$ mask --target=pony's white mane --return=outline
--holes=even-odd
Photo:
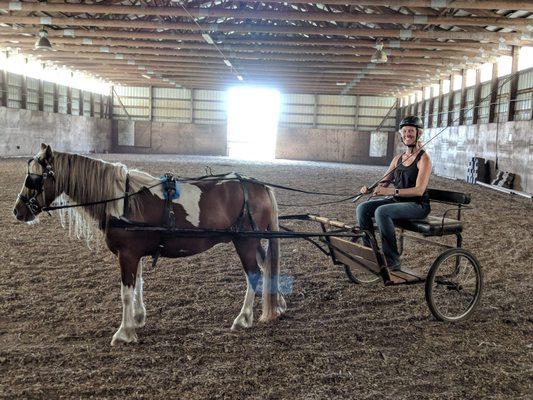
[[[80,204],[125,196],[126,177],[129,173],[129,193],[135,193],[146,187],[153,194],[162,199],[164,198],[161,185],[158,185],[159,179],[139,170],[129,169],[122,163],[113,163],[68,153],[54,152],[53,165],[56,177],[56,199],[53,205]],[[69,235],[74,235],[80,239],[85,239],[88,246],[95,240],[101,239],[102,227],[108,216],[119,218],[123,213],[124,200],[120,199],[109,203],[96,205],[62,209],[58,210],[61,223],[63,227],[68,227]],[[133,214],[140,211],[139,196],[133,196],[128,199]]]

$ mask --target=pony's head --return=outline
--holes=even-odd
[[[38,214],[41,213],[43,207],[47,207],[56,198],[54,164],[54,155],[50,146],[42,143],[39,153],[28,161],[26,175],[23,185],[14,207],[13,212],[16,218],[21,221],[28,222],[35,220]]]

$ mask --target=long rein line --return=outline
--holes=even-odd
[[[118,197],[114,198],[91,202],[82,203],[76,204],[70,204],[57,206],[53,206],[43,207],[42,210],[46,212],[61,209],[80,207],[85,206],[89,206],[108,203],[111,202],[124,199],[128,197],[134,196],[139,194],[146,190],[149,190],[159,185],[163,185],[163,182],[159,182],[155,184],[148,187],[143,187],[138,191],[133,193]]]

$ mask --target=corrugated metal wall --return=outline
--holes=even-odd
[[[10,108],[20,108],[38,111],[42,104],[42,111],[49,112],[54,112],[54,96],[57,96],[57,113],[67,114],[78,115],[90,116],[92,108],[94,116],[105,118],[107,114],[106,110],[101,107],[102,101],[107,105],[109,97],[97,94],[72,88],[70,91],[71,96],[70,103],[68,97],[69,87],[62,85],[57,85],[51,82],[29,77],[25,77],[10,72],[0,71],[0,82],[6,89],[5,98],[3,98],[4,93],[2,92],[2,104]],[[91,103],[94,105],[91,109]]]
[[[226,116],[225,93],[221,91],[177,88],[123,87],[115,87],[113,96],[114,112],[113,119],[151,120],[157,122],[170,122],[212,124],[226,124]]]
[[[395,103],[396,98],[389,98],[366,96],[315,95],[307,94],[283,94],[279,120],[280,127],[307,127],[356,130],[361,131],[371,131],[381,124],[384,118]],[[396,110],[392,110],[382,125],[382,131],[394,130]]]
[[[114,119],[149,120],[163,122],[172,122],[210,124],[225,124],[227,119],[226,110],[226,93],[222,91],[174,88],[126,87],[115,87],[114,102]],[[309,127],[371,131],[381,124],[384,118],[395,103],[396,98],[388,98],[364,96],[317,95],[305,94],[281,94],[279,122],[280,127]],[[382,125],[382,131],[394,130],[396,111],[394,108]]]
[[[511,83],[508,75],[498,78],[495,102],[495,118],[493,122],[506,122],[510,120],[528,120],[533,118],[533,68],[518,73],[518,80],[515,110],[514,115],[509,118],[509,96]],[[450,93],[441,96],[436,96],[431,99],[426,99],[421,102],[402,105],[401,115],[417,113],[424,116],[425,128],[440,126],[445,128],[447,121],[447,117]],[[488,81],[481,84],[480,89],[477,123],[488,123],[489,121],[491,87],[492,83]],[[473,124],[475,87],[471,85],[465,89],[464,126]],[[451,113],[451,126],[458,126],[459,122],[461,98],[461,89],[451,92],[453,106]],[[440,124],[437,124],[439,115],[439,108],[441,108],[441,115]],[[430,111],[430,104],[434,105]],[[441,99],[443,104],[439,106]]]

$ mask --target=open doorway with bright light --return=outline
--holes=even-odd
[[[237,87],[228,90],[228,137],[227,141],[229,157],[233,158],[255,160],[271,160],[275,158],[275,152],[278,118],[280,103],[280,94],[276,89],[253,87]]]

